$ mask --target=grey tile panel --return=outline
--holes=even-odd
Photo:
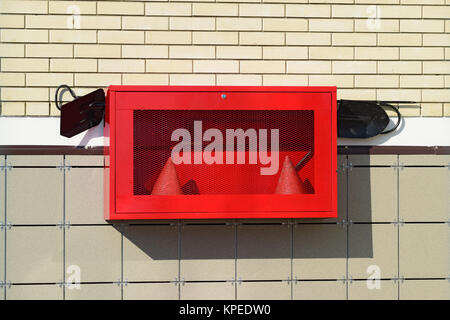
[[[57,283],[63,281],[63,232],[61,228],[54,226],[35,226],[33,227],[13,227],[6,230],[6,278],[7,282],[18,283]]]
[[[365,167],[355,167],[348,171],[348,218],[354,222],[393,222],[397,220],[398,193],[397,168],[373,167],[369,168]]]
[[[449,248],[450,240],[450,231],[449,224],[445,223],[437,224],[405,224],[399,227],[399,274],[400,278],[448,278],[450,269],[450,252]]]
[[[450,155],[399,155],[399,164],[406,166],[448,166],[450,163]]]
[[[54,284],[50,284],[38,285],[34,284],[32,285],[14,285],[6,287],[6,300],[63,300],[63,289],[61,286]]]
[[[350,164],[354,166],[392,166],[397,165],[397,155],[349,155],[348,158]]]
[[[238,300],[291,300],[291,284],[284,282],[277,281],[279,282],[245,282],[238,284],[236,289],[237,295]]]
[[[1,155],[0,156],[0,224],[4,224],[6,220],[6,215],[5,217],[6,211],[5,212],[6,205],[5,201],[6,199],[6,169],[5,164],[6,166],[6,160],[5,156]]]
[[[381,280],[376,283],[373,281],[361,280],[363,281],[352,281],[348,286],[348,299],[351,300],[398,300],[398,282],[391,280]]]
[[[121,267],[122,251],[121,247],[122,239],[121,233],[115,228],[111,226],[71,226],[65,233],[65,263],[66,267],[73,265],[78,266],[81,271],[81,282],[115,282],[121,280]]]
[[[177,226],[163,226],[153,225],[149,226],[143,225],[141,226],[126,226],[121,229],[123,236],[123,278],[129,281],[174,281],[179,276],[178,230]]]
[[[349,226],[348,241],[349,245],[348,272],[349,278],[356,279],[366,279],[372,276],[377,276],[383,279],[392,279],[398,277],[398,241],[397,226],[393,224],[354,224]]]
[[[338,177],[339,219],[272,219],[136,221],[136,225],[110,224],[103,220],[103,179],[102,156],[65,156],[67,168],[59,169],[63,156],[7,156],[14,166],[0,172],[0,280],[12,283],[0,289],[0,299],[145,299],[446,299],[450,298],[448,277],[450,271],[449,195],[450,171],[446,166],[447,156],[395,155],[348,155],[353,166],[347,167],[347,155],[339,155]],[[81,290],[70,290],[57,284],[70,278],[69,266],[78,266],[81,271]],[[367,279],[375,275],[373,266],[379,267],[381,274],[380,288],[369,289]],[[72,224],[63,228],[56,225],[64,222]],[[4,216],[12,226],[5,226]],[[397,167],[397,157],[403,166]],[[298,224],[289,225],[292,220]]]
[[[186,281],[213,280],[231,280],[235,275],[236,259],[235,229],[233,226],[227,225],[216,226],[212,225],[204,226],[183,226],[181,229],[181,246],[180,277]]]
[[[237,278],[244,280],[287,280],[291,275],[291,259],[292,255],[291,242],[291,228],[286,225],[243,225],[237,227]]]
[[[1,228],[0,231],[0,283],[4,283],[5,281],[5,263],[6,259],[5,252],[5,244],[6,234],[5,228]],[[3,290],[2,286],[1,288],[0,286],[0,292],[4,291]]]
[[[66,155],[65,158],[65,165],[68,166],[74,166],[91,167],[104,166],[104,156],[98,155]]]
[[[293,300],[346,300],[346,284],[342,281],[297,281],[293,286]]]
[[[63,223],[64,217],[63,211],[64,193],[64,172],[56,168],[13,168],[7,172],[7,186],[6,201],[7,223],[17,225],[54,225]]]
[[[103,178],[104,172],[103,168],[72,168],[66,171],[65,176],[65,220],[71,224],[107,224],[104,218],[104,180]]]
[[[450,168],[440,167],[407,167],[400,170],[399,175],[399,217],[401,221],[414,222],[442,222],[449,221],[450,217]]]
[[[225,282],[202,282],[200,283],[185,283],[180,286],[180,299],[183,300],[235,300],[235,286],[233,283]]]
[[[6,155],[7,164],[13,166],[18,166],[45,167],[50,166],[54,167],[64,165],[64,155]]]
[[[304,224],[295,226],[293,230],[293,275],[294,279],[313,279],[317,280],[324,279],[344,279],[346,275],[347,243],[347,231],[345,226],[334,224]],[[372,246],[370,237],[364,244],[370,250]],[[365,253],[370,255],[370,252]]]
[[[121,286],[115,283],[104,284],[100,284],[94,283],[95,284],[88,283],[90,284],[80,284],[79,288],[65,288],[65,299],[68,300],[121,300]]]
[[[450,300],[450,285],[448,279],[425,279],[423,280],[407,280],[400,282],[399,295],[400,300]]]
[[[126,300],[177,300],[179,297],[179,285],[171,283],[130,283],[123,287],[123,299]]]

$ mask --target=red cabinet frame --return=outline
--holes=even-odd
[[[105,125],[105,153],[107,161],[105,172],[105,220],[191,219],[226,218],[337,218],[337,154],[336,87],[248,87],[200,86],[110,86],[107,95]],[[158,121],[160,129],[164,124],[161,119],[167,119],[168,125],[176,126],[177,122],[190,117],[194,119],[198,116],[206,117],[215,125],[231,122],[231,128],[239,128],[240,118],[259,126],[280,117],[280,126],[290,132],[284,139],[293,138],[292,147],[286,147],[279,153],[291,156],[295,164],[307,151],[296,147],[295,138],[301,139],[302,132],[309,132],[313,139],[304,143],[314,150],[309,165],[305,170],[306,180],[311,181],[311,192],[303,194],[275,194],[268,191],[276,182],[278,173],[272,177],[251,177],[252,183],[246,181],[245,174],[255,174],[248,166],[235,167],[242,176],[231,177],[230,172],[235,169],[228,167],[196,167],[196,179],[207,193],[175,195],[152,195],[136,184],[142,175],[149,174],[137,166],[162,166],[163,162],[157,163],[158,156],[167,154],[168,146],[156,145],[163,137],[158,138],[161,133],[153,123]],[[136,120],[143,111],[147,118],[139,118],[141,125],[147,121],[149,134],[157,136],[147,148],[140,158],[136,156],[137,140],[141,129],[137,128]],[[193,171],[193,166],[179,166],[180,176],[185,182]],[[233,185],[227,184],[218,192],[222,179],[229,179]],[[244,188],[250,191],[245,193],[233,193]],[[280,128],[280,138],[283,144],[283,133]],[[284,159],[279,159],[280,171]],[[216,181],[204,177],[219,177]],[[219,121],[222,114],[227,121]]]

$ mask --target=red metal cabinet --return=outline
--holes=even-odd
[[[105,220],[224,218],[328,218],[337,216],[337,198],[336,87],[226,87],[204,86],[110,86],[107,96],[105,135],[109,141],[105,150],[109,164],[105,170]],[[161,194],[155,191],[157,182],[169,157],[172,161],[181,194]],[[281,170],[290,161],[294,166],[298,164],[294,174],[291,166],[288,176],[299,180],[301,191],[294,194],[277,194]]]

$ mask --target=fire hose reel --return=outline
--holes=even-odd
[[[57,90],[56,99],[60,88],[66,88],[76,100],[60,106],[61,110],[61,135],[70,137],[98,124],[105,116],[105,134],[109,136],[110,145],[104,147],[108,165],[105,176],[105,220],[220,218],[337,218],[337,136],[350,137],[368,137],[385,132],[389,119],[381,106],[392,107],[388,102],[336,100],[336,87],[224,87],[200,86],[110,86],[105,100],[104,91],[100,89],[82,97],[77,97],[70,88],[62,86]]]

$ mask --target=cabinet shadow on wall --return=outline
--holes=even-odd
[[[287,219],[260,219],[254,220],[248,219],[234,220],[239,223],[236,227],[225,220],[183,220],[181,226],[177,226],[178,220],[166,221],[147,221],[125,226],[114,225],[116,229],[124,235],[124,257],[128,254],[127,250],[134,250],[138,249],[153,260],[190,259],[304,259],[369,258],[373,256],[373,250],[371,216],[371,188],[369,164],[369,155],[366,160],[364,156],[359,158],[357,177],[353,167],[352,179],[349,179],[349,170],[338,169],[338,204],[339,210],[337,219],[295,219],[295,225],[289,225]],[[357,232],[353,237],[350,229],[359,224],[361,232]],[[353,219],[353,225],[348,226],[344,221],[348,221]]]

